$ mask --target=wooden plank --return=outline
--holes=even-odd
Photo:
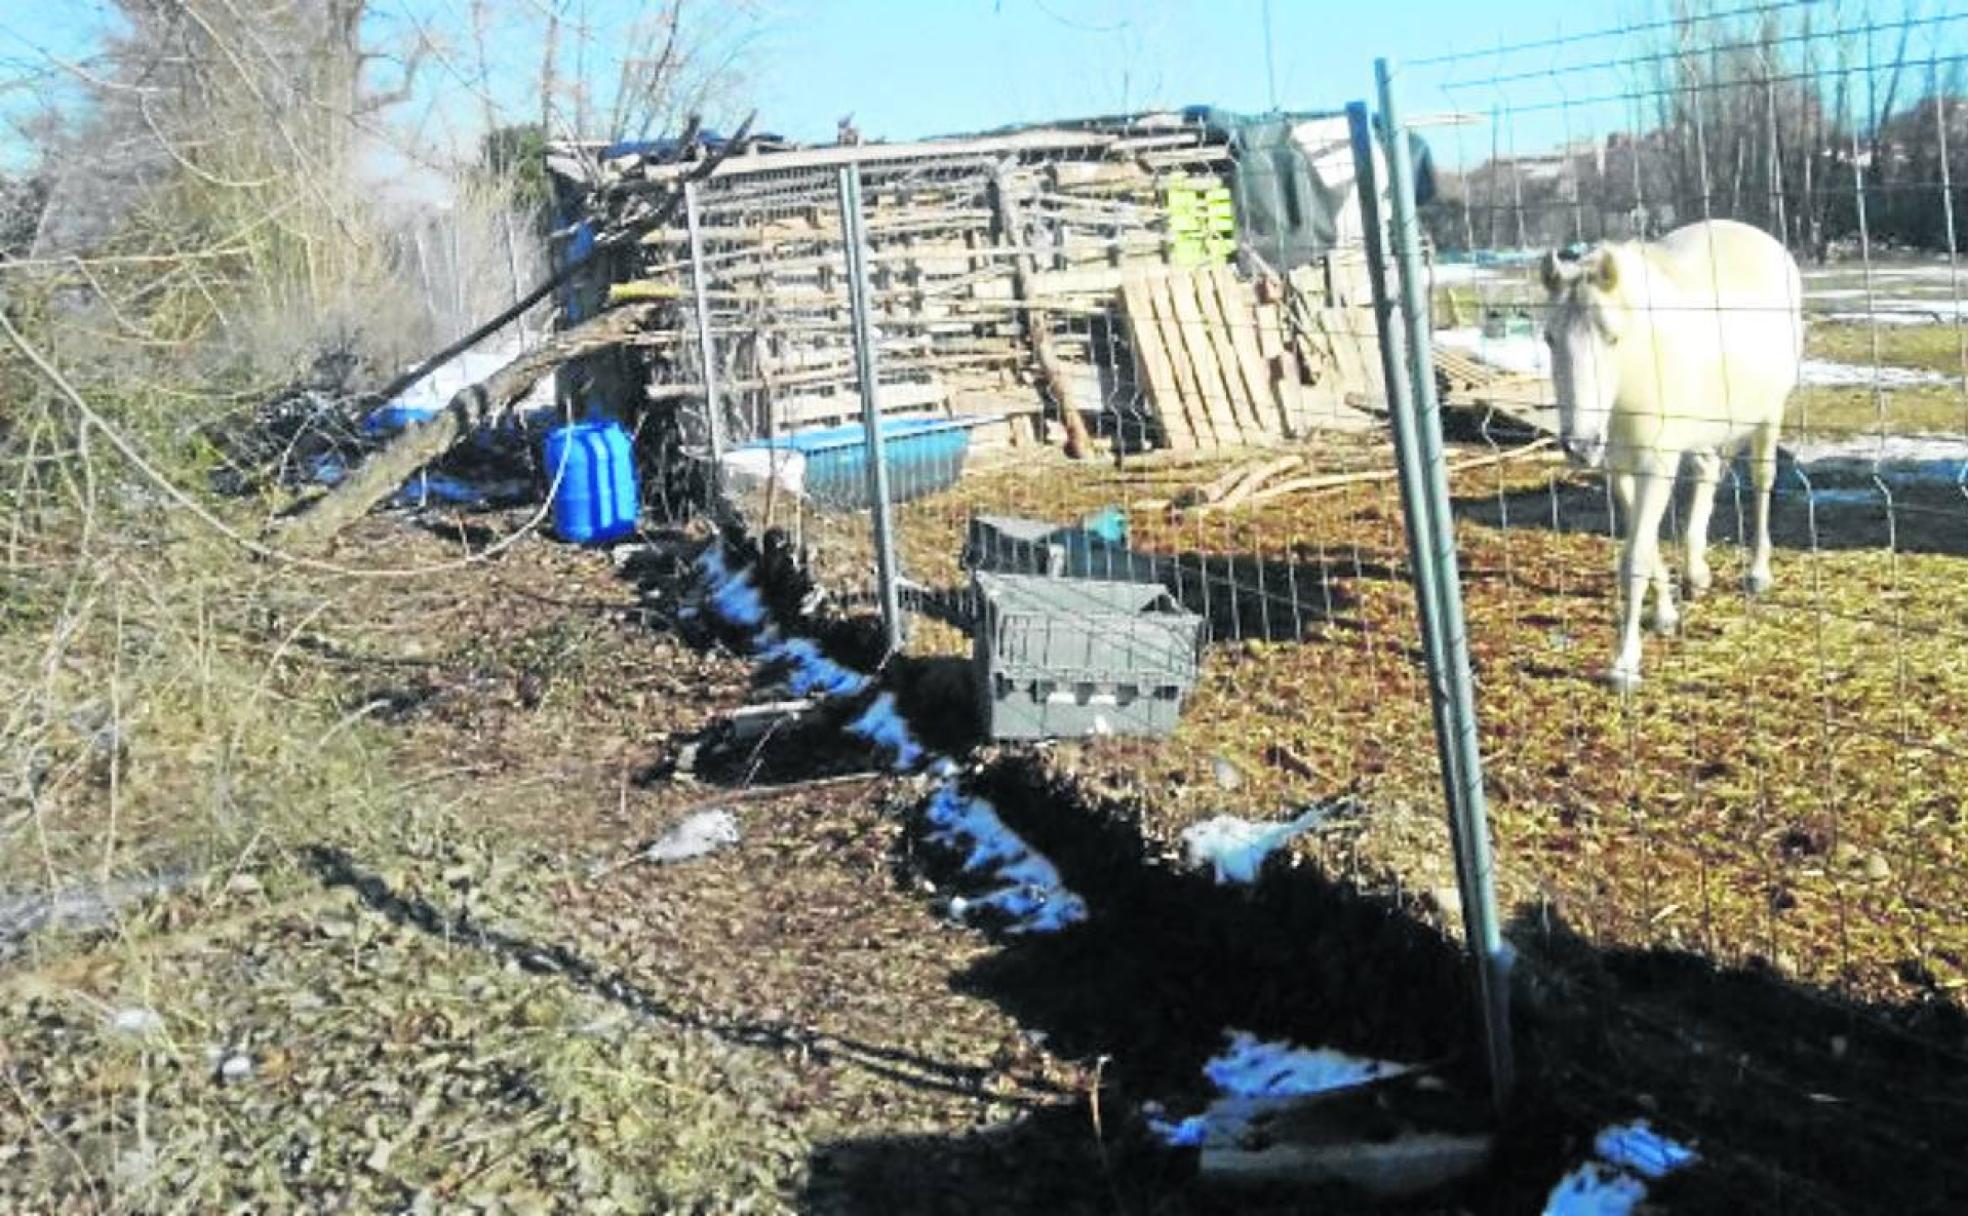
[[[1265,433],[1258,421],[1255,401],[1249,397],[1237,367],[1239,357],[1232,334],[1232,324],[1217,290],[1216,281],[1210,268],[1205,267],[1192,272],[1191,277],[1213,356],[1217,363],[1224,386],[1225,400],[1245,442],[1255,442]]]
[[[1177,273],[1166,280],[1173,311],[1184,349],[1194,370],[1197,398],[1204,413],[1209,417],[1218,444],[1237,444],[1243,441],[1235,413],[1227,394],[1226,384],[1210,340],[1209,328],[1198,302],[1195,276]]]
[[[1264,362],[1264,372],[1269,383],[1271,406],[1277,411],[1281,434],[1294,438],[1302,432],[1303,386],[1297,357],[1287,344],[1280,306],[1274,303],[1263,303],[1255,309],[1258,354]]]
[[[1259,349],[1255,306],[1249,292],[1228,267],[1217,267],[1210,272],[1236,357],[1236,369],[1243,385],[1245,398],[1250,407],[1253,425],[1262,433],[1276,436],[1284,433],[1269,382],[1268,368]]]
[[[1165,348],[1147,286],[1137,277],[1121,283],[1122,301],[1129,339],[1140,374],[1140,381],[1147,386],[1146,401],[1162,431],[1167,446],[1173,450],[1194,450],[1198,445],[1196,436],[1182,408],[1179,388]]]
[[[1010,172],[1001,170],[993,176],[991,196],[998,215],[1001,242],[1022,251],[1013,259],[1019,297],[1027,304],[1022,316],[1025,332],[1042,377],[1056,403],[1068,439],[1062,448],[1070,458],[1079,459],[1092,455],[1091,438],[1071,392],[1053,342],[1048,315],[1038,307],[1033,284],[1038,262],[1026,243],[1023,219]]]
[[[1220,447],[1226,440],[1217,433],[1213,417],[1208,410],[1199,385],[1196,370],[1183,337],[1182,326],[1173,301],[1170,276],[1165,275],[1146,280],[1163,348],[1167,351],[1178,388],[1176,399],[1191,432],[1201,447]]]

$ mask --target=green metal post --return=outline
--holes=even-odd
[[[1466,619],[1462,597],[1432,356],[1428,288],[1422,262],[1411,153],[1407,133],[1399,120],[1390,62],[1382,58],[1375,64],[1393,216],[1391,243],[1400,274],[1400,292],[1418,494],[1424,515],[1425,546],[1415,552],[1416,565],[1430,565],[1436,608],[1436,653],[1440,666],[1430,672],[1431,695],[1447,722],[1443,763],[1466,931],[1475,966],[1493,1094],[1499,1106],[1506,1102],[1515,1077],[1509,1023],[1509,952],[1502,940],[1496,903]]]

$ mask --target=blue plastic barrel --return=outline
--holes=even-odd
[[[554,532],[568,542],[585,544],[600,543],[621,538],[634,530],[639,510],[639,496],[633,452],[628,434],[613,420],[568,424],[549,431],[544,442],[545,473],[551,485],[557,473],[560,479],[551,503]]]

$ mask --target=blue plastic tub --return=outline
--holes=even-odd
[[[972,428],[995,420],[986,416],[951,419],[930,416],[885,418],[881,424],[891,502],[906,502],[949,488],[961,474]],[[843,511],[868,509],[872,502],[868,488],[868,456],[865,427],[858,422],[747,444],[743,447],[800,452],[804,457],[804,491],[817,507]]]
[[[560,480],[551,503],[554,530],[563,540],[582,544],[603,543],[624,537],[635,529],[639,510],[639,495],[633,451],[629,436],[618,423],[609,420],[569,424],[548,431],[544,444],[544,471],[551,485],[558,470]]]

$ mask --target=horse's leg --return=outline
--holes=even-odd
[[[1772,586],[1770,522],[1771,498],[1776,475],[1776,462],[1780,422],[1773,421],[1758,428],[1750,439],[1749,448],[1752,479],[1755,495],[1755,537],[1747,583],[1748,590],[1753,594],[1760,594]]]
[[[1689,598],[1698,598],[1712,586],[1712,573],[1705,557],[1715,496],[1725,463],[1719,452],[1705,451],[1693,454],[1695,477],[1687,516],[1686,559]]]
[[[1641,638],[1641,611],[1649,585],[1653,580],[1659,565],[1659,529],[1671,498],[1673,486],[1672,467],[1663,473],[1658,460],[1648,461],[1649,467],[1632,478],[1630,511],[1620,563],[1619,582],[1624,594],[1620,604],[1619,647],[1608,680],[1617,689],[1628,692],[1640,683]]]
[[[1656,546],[1654,561],[1647,573],[1646,586],[1652,588],[1655,610],[1649,619],[1645,610],[1645,592],[1642,593],[1641,610],[1643,621],[1650,620],[1653,628],[1663,634],[1672,634],[1678,630],[1680,618],[1673,599],[1670,575],[1665,561]],[[1611,477],[1613,491],[1625,531],[1621,534],[1630,537],[1635,508],[1634,499],[1635,478],[1631,474],[1613,473]],[[1623,578],[1618,589],[1622,604],[1629,591]],[[1673,482],[1670,477],[1669,481],[1670,493]]]

